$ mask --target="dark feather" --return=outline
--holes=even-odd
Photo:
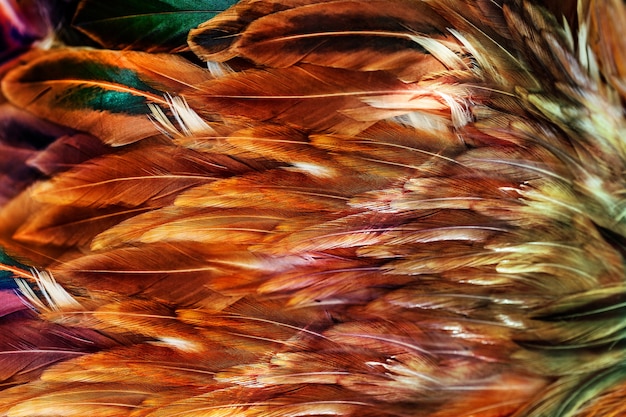
[[[0,209],[0,263],[0,415],[13,416],[260,416],[591,417],[622,415],[626,384],[624,330],[626,253],[624,56],[619,29],[626,11],[622,1],[569,0],[558,5],[528,0],[327,0],[244,0],[223,11],[230,2],[215,2],[222,12],[214,16],[208,3],[160,1],[104,4],[83,0],[73,23],[101,46],[93,48],[63,46],[61,34],[45,49],[34,49],[1,66],[0,129],[0,194],[6,201]]]
[[[18,68],[2,80],[2,92],[12,103],[48,120],[91,133],[105,142],[114,145],[122,145],[155,135],[153,124],[146,115],[149,103],[159,103],[167,106],[165,94],[178,94],[191,91],[198,84],[212,77],[182,58],[168,55],[147,54],[143,52],[66,49],[43,56]],[[101,113],[107,114],[106,120],[100,117]]]

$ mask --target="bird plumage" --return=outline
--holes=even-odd
[[[616,416],[625,413],[624,276],[626,134],[623,39],[619,36],[626,10],[621,0],[567,2],[559,6],[526,0],[329,0],[253,0],[204,2],[113,2],[108,6],[87,0],[78,4],[71,24],[50,22],[57,36],[5,63],[1,69],[0,145],[5,151],[0,182],[0,244],[12,258],[0,257],[17,282],[0,290],[0,416],[383,416],[465,417]]]

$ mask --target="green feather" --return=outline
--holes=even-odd
[[[19,263],[8,255],[6,253],[1,247],[0,250],[0,290],[10,288],[17,288],[14,279],[15,275],[10,271],[6,270],[2,270],[2,265],[14,266],[28,271],[29,267]]]
[[[237,2],[233,0],[214,0],[210,1],[180,0],[137,1],[119,0],[113,0],[105,2],[93,0],[83,0],[80,5],[73,21],[74,26],[104,47],[114,49],[139,49],[150,52],[167,52],[181,49],[187,46],[187,35],[189,31]]]
[[[586,402],[592,400],[600,395],[605,391],[626,381],[626,366],[622,365],[609,368],[595,375],[583,383],[572,393],[563,402],[555,415],[559,417],[575,417]]]

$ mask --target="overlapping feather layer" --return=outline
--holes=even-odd
[[[73,24],[100,48],[60,47],[33,52],[4,66],[2,82],[2,145],[22,169],[6,171],[0,186],[5,204],[0,214],[0,238],[8,254],[39,271],[32,276],[18,264],[5,266],[20,276],[21,298],[33,308],[26,309],[12,289],[1,290],[0,376],[6,389],[0,392],[1,416],[321,416],[616,416],[626,412],[624,241],[626,237],[624,40],[618,36],[626,11],[621,1],[580,1],[577,20],[569,3],[554,15],[532,1],[394,0],[244,0],[203,23],[230,2],[156,2],[106,7],[89,0],[81,2]]]

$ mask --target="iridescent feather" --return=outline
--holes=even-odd
[[[76,4],[1,4],[6,23],[24,29],[29,18],[39,22],[28,35],[12,40],[0,71],[0,247],[4,275],[0,276],[0,410],[1,416],[193,416],[596,417],[626,414],[625,322],[626,168],[626,50],[621,32],[626,21],[626,6],[619,0],[551,3],[527,0],[286,0],[110,2],[81,1]]]

